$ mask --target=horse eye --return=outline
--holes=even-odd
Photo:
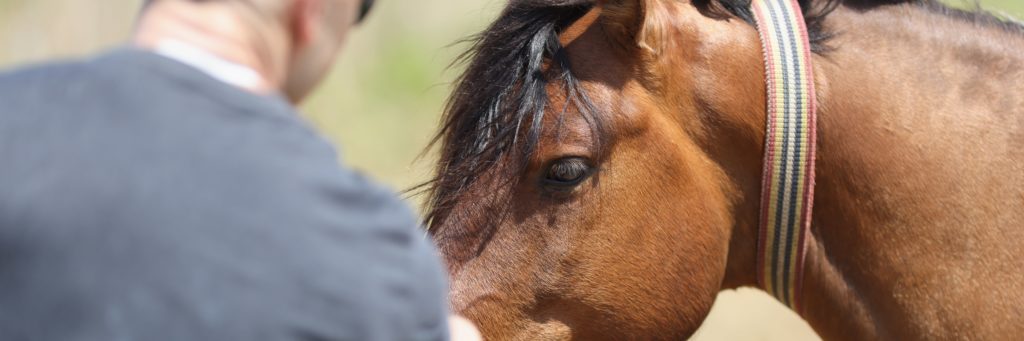
[[[544,181],[546,185],[561,187],[567,187],[576,186],[588,177],[591,172],[591,168],[584,158],[572,157],[555,161],[549,167],[546,173]]]

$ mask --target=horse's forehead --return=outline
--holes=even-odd
[[[599,82],[583,82],[580,89],[592,105],[591,112],[587,114],[581,113],[576,105],[566,105],[564,88],[559,84],[549,84],[550,104],[543,118],[541,137],[542,142],[533,158],[544,159],[568,155],[587,156],[599,151],[594,148],[602,145],[613,144],[619,139],[637,136],[648,128],[653,115],[662,113],[649,94],[638,83],[632,82],[621,88],[615,88]]]
[[[606,139],[606,136],[597,137],[599,133],[589,121],[591,118],[586,117],[571,109],[561,110],[562,106],[561,101],[556,101],[550,108],[550,114],[545,115],[541,135],[541,140],[535,158],[545,159],[561,155],[590,155],[599,139]],[[602,117],[597,119],[606,120]]]

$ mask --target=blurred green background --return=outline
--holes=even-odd
[[[406,188],[421,181],[431,172],[430,156],[416,160],[434,131],[452,80],[458,75],[458,68],[448,70],[447,66],[465,46],[453,44],[487,25],[504,5],[505,0],[379,0],[369,20],[355,31],[340,62],[321,89],[304,105],[303,112],[327,137],[337,143],[345,162],[365,171],[396,189]],[[62,58],[85,56],[122,43],[130,32],[141,0],[0,0],[0,68]],[[744,290],[721,294],[713,312],[695,339],[708,340],[813,340],[817,338],[805,323],[772,299],[756,290]],[[1024,17],[1024,0],[982,0],[981,7],[1005,16]],[[971,8],[975,3],[950,0],[956,6]]]

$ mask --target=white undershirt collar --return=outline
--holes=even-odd
[[[176,40],[166,39],[158,42],[153,52],[193,67],[220,81],[239,87],[252,90],[258,89],[264,83],[261,75],[253,69],[244,65],[229,61],[192,45]]]

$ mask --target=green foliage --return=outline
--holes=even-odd
[[[980,8],[1003,17],[1009,17],[1019,19],[1024,19],[1024,1],[1016,0],[983,0],[979,1],[969,0],[943,0],[948,4],[961,8],[972,9]]]

